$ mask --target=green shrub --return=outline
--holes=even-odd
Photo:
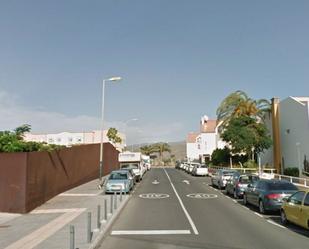
[[[257,163],[253,160],[249,160],[243,164],[244,166],[244,168],[257,168],[258,167]]]
[[[284,171],[284,175],[296,177],[299,177],[299,169],[295,167],[287,167],[289,168],[285,168]]]
[[[215,149],[212,154],[211,159],[211,164],[218,166],[224,166],[229,164],[230,156],[230,150],[226,147],[223,149]]]
[[[45,151],[50,151],[58,149],[65,147],[64,146],[54,145],[49,145],[45,143],[31,142],[27,142],[23,140],[23,136],[24,132],[28,132],[30,130],[30,126],[28,125],[24,125],[19,127],[18,127],[13,131],[15,132],[5,131],[0,131],[0,152],[24,152]]]

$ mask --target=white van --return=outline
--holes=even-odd
[[[119,158],[120,168],[120,169],[125,168],[132,168],[133,171],[135,175],[136,181],[141,181],[146,170],[145,169],[143,165],[141,154],[142,153],[136,152],[127,152],[129,151],[125,152],[119,153],[118,160]]]

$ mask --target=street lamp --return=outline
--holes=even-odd
[[[299,176],[300,178],[302,170],[301,167],[301,162],[300,147],[301,143],[299,142],[297,142],[296,145],[297,154],[298,160]]]
[[[112,78],[105,79],[103,80],[102,89],[102,97],[101,116],[101,131],[100,150],[100,160],[99,171],[99,175],[100,187],[102,184],[103,166],[103,150],[104,152],[103,146],[104,128],[104,114],[105,96],[105,84],[108,82],[116,82],[121,80],[123,78],[119,77],[110,77]]]
[[[127,148],[127,135],[126,134],[127,128],[128,123],[134,121],[138,121],[138,119],[137,118],[133,118],[131,119],[130,119],[124,122],[124,133],[126,136],[126,146]],[[133,144],[132,147],[133,148]],[[133,153],[133,149],[132,150]]]

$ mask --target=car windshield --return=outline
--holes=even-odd
[[[122,164],[121,167],[121,169],[138,169],[138,164]]]
[[[266,185],[269,190],[298,190],[296,186],[291,183],[287,182],[283,182],[277,181],[279,182],[268,182]]]
[[[127,173],[125,172],[115,172],[111,174],[109,178],[111,180],[126,180],[127,178]]]
[[[234,173],[234,171],[222,171],[222,175],[227,176],[232,176]]]

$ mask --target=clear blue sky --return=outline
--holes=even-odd
[[[136,117],[140,120],[128,125],[129,138],[132,142],[184,140],[187,132],[198,129],[200,116],[205,114],[214,118],[216,109],[222,99],[231,92],[240,89],[245,91],[254,98],[265,98],[309,95],[309,0],[289,1],[281,0],[249,1],[165,0],[107,0],[89,1],[69,0],[31,1],[1,0],[0,8],[0,129],[10,129],[20,123],[31,122],[34,131],[45,132],[64,130],[96,129],[99,121],[95,118],[100,115],[101,79],[115,75],[123,76],[124,80],[116,85],[108,85],[106,99],[106,118],[110,125],[115,125],[123,128],[123,121]]]

